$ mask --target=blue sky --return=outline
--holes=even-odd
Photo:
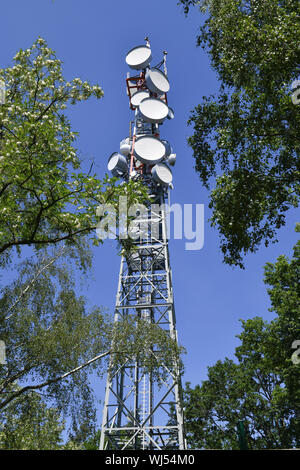
[[[246,319],[258,315],[270,320],[273,314],[268,312],[269,302],[263,282],[263,267],[266,262],[273,262],[281,254],[291,255],[297,236],[294,230],[296,219],[296,210],[289,211],[286,226],[278,232],[279,243],[268,248],[262,247],[259,252],[246,258],[246,270],[233,269],[223,264],[219,247],[218,232],[209,226],[208,192],[202,187],[194,168],[192,153],[186,142],[191,130],[186,124],[191,109],[201,101],[202,96],[217,92],[218,82],[207,55],[195,45],[198,28],[204,17],[196,9],[186,18],[175,0],[152,0],[148,2],[116,0],[112,2],[93,0],[12,0],[1,3],[0,58],[0,67],[7,67],[18,49],[30,47],[37,37],[42,35],[64,64],[64,74],[67,80],[78,77],[93,83],[98,83],[104,88],[104,98],[81,103],[68,111],[73,129],[81,133],[77,145],[87,168],[93,160],[98,177],[102,178],[106,172],[107,160],[111,153],[118,150],[119,142],[128,135],[129,120],[134,117],[129,108],[125,87],[125,80],[128,69],[125,63],[126,52],[133,47],[143,43],[146,35],[150,38],[154,64],[162,60],[162,50],[168,50],[168,71],[171,88],[168,97],[169,104],[175,111],[175,119],[164,124],[160,135],[170,141],[177,155],[177,161],[173,172],[174,188],[171,194],[172,202],[205,204],[205,244],[201,251],[185,251],[185,240],[170,240],[170,252],[173,275],[176,315],[180,343],[188,350],[184,360],[186,369],[184,380],[195,384],[206,378],[206,368],[225,356],[232,357],[238,341],[235,337],[241,330],[239,318]],[[117,286],[120,259],[118,255],[115,242],[109,241],[95,250],[94,275],[88,280],[89,286],[87,293],[90,303],[103,305],[113,311]],[[100,386],[98,393],[102,397],[105,389]]]

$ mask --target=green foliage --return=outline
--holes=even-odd
[[[137,201],[143,190],[139,184],[132,182],[128,185],[118,185],[116,178],[106,178],[101,182],[91,170],[88,174],[83,173],[75,144],[77,133],[72,131],[70,123],[64,113],[68,103],[73,105],[94,96],[99,100],[104,94],[99,85],[91,85],[77,77],[67,83],[62,74],[62,64],[43,39],[39,38],[30,49],[19,51],[14,58],[14,66],[0,71],[0,79],[6,83],[6,102],[0,106],[0,252],[2,256],[2,264],[6,261],[13,247],[19,248],[24,245],[32,245],[36,248],[65,240],[67,244],[73,244],[83,235],[92,234],[98,222],[96,215],[96,207],[101,203],[109,202],[113,204],[120,194],[125,194]],[[93,239],[95,244],[101,242],[94,235]]]
[[[166,377],[167,373],[166,369],[173,371],[176,364],[179,368],[179,372],[183,372],[183,365],[179,357],[185,350],[180,346],[170,337],[169,332],[157,325],[137,316],[130,315],[125,317],[114,325],[113,334],[112,355],[113,361],[110,366],[114,370],[119,368],[124,362],[125,358],[134,361],[136,356],[142,368],[146,374],[151,373],[154,380],[158,380],[158,384]],[[162,371],[161,363],[165,366]]]
[[[47,448],[84,449],[83,444],[93,438],[95,431],[95,399],[89,379],[91,372],[101,376],[126,358],[138,358],[143,367],[155,374],[162,360],[173,367],[180,351],[166,333],[155,325],[142,322],[139,318],[122,320],[115,328],[103,308],[95,307],[89,308],[74,278],[74,272],[80,270],[83,279],[91,266],[90,238],[97,245],[102,242],[93,233],[101,217],[97,215],[97,206],[109,204],[117,211],[120,196],[126,196],[128,206],[149,201],[146,187],[140,182],[131,180],[125,184],[120,184],[117,178],[105,177],[102,182],[90,172],[83,173],[75,145],[76,137],[64,112],[68,103],[73,104],[94,96],[98,99],[104,96],[101,88],[76,78],[67,83],[63,77],[61,61],[40,37],[31,48],[17,53],[12,67],[0,71],[0,78],[6,85],[6,102],[0,106],[0,266],[8,269],[13,247],[19,251],[22,246],[33,246],[35,255],[17,264],[14,279],[10,284],[3,275],[4,282],[0,295],[0,337],[6,346],[7,364],[0,367],[0,410],[3,428],[0,432],[0,440],[5,448],[36,449]],[[72,419],[72,430],[68,444],[60,446],[61,417],[68,414]],[[45,404],[32,391],[42,390]],[[121,248],[127,253],[133,247],[130,242]],[[113,339],[112,361],[108,362]],[[53,403],[56,408],[47,408],[45,403]],[[43,436],[51,426],[48,440]]]
[[[285,256],[279,256],[275,264],[267,263],[265,267],[265,283],[271,287],[267,290],[271,301],[271,310],[277,314],[277,319],[274,323],[274,337],[280,341],[280,348],[273,352],[273,356],[274,366],[278,366],[283,372],[284,381],[286,385],[286,392],[289,398],[297,403],[300,411],[300,390],[299,365],[291,363],[291,348],[293,341],[300,339],[300,320],[299,316],[300,308],[300,241],[298,241],[294,248],[294,253],[291,261]]]
[[[95,423],[95,410],[92,410],[92,416],[89,411],[84,417],[83,415],[79,425],[77,423],[75,419],[73,422],[72,430],[69,434],[69,438],[67,442],[64,447],[69,450],[93,450],[93,448],[98,449],[99,447],[100,437],[99,432],[96,432]]]
[[[271,287],[268,291],[276,318],[269,323],[258,317],[242,322],[242,332],[238,337],[242,343],[235,349],[236,362],[227,358],[208,368],[208,379],[193,389],[188,383],[185,391],[186,411],[186,420],[189,444],[192,448],[239,449],[237,430],[238,421],[243,421],[246,425],[246,438],[249,447],[253,449],[293,448],[300,446],[300,379],[300,365],[292,362],[292,342],[299,338],[300,329],[299,312],[299,243],[295,247],[294,256],[291,261],[281,255],[275,264],[267,263],[265,270],[265,282]]]
[[[221,84],[219,95],[215,97],[203,97],[203,102],[194,108],[188,123],[193,126],[194,134],[188,139],[195,158],[195,167],[205,187],[210,188],[212,177],[217,181],[210,195],[210,207],[213,211],[211,221],[219,230],[221,237],[221,249],[226,263],[243,267],[243,256],[249,252],[255,252],[263,241],[266,246],[271,242],[275,242],[277,230],[285,224],[285,213],[289,208],[299,206],[299,127],[300,121],[299,108],[292,103],[290,86],[299,74],[299,52],[296,38],[300,36],[299,15],[299,2],[295,0],[276,2],[272,0],[211,0],[208,7],[209,17],[201,28],[197,41],[209,54],[212,66],[216,71]],[[182,1],[186,8],[199,2]]]
[[[55,402],[60,411],[71,413],[79,421],[94,405],[94,399],[87,375],[93,370],[100,375],[106,371],[101,361],[96,361],[73,374],[63,377],[63,375],[75,369],[100,354],[108,352],[110,347],[111,324],[102,308],[94,307],[88,309],[86,299],[77,294],[79,287],[74,279],[73,270],[81,268],[84,275],[90,263],[90,254],[86,246],[82,245],[81,251],[73,247],[56,248],[53,253],[44,249],[39,251],[37,260],[33,257],[22,262],[18,268],[19,274],[15,281],[3,289],[0,301],[0,335],[6,343],[7,367],[0,367],[0,409],[4,409],[10,403],[21,395],[38,386],[42,388],[46,398]]]
[[[189,12],[191,6],[199,6],[199,10],[204,12],[205,11],[206,11],[210,3],[210,0],[178,0],[178,5],[182,5],[184,10],[184,13],[187,15]]]
[[[88,378],[91,371],[100,376],[106,374],[108,367],[117,367],[127,359],[133,360],[137,357],[145,371],[150,371],[155,379],[163,361],[171,370],[181,351],[167,333],[156,325],[134,317],[121,320],[114,326],[103,310],[97,307],[88,309],[86,299],[76,293],[79,287],[74,278],[73,273],[75,269],[81,269],[84,275],[91,262],[89,249],[81,241],[81,250],[77,247],[66,247],[53,249],[53,254],[45,249],[39,251],[37,262],[33,256],[20,263],[18,277],[14,282],[3,289],[0,301],[0,335],[6,344],[7,365],[0,368],[0,410],[5,410],[20,397],[25,395],[31,390],[42,390],[46,399],[55,404],[61,413],[71,415],[73,419],[73,432],[70,438],[69,446],[79,447],[92,436],[96,419],[94,393]],[[110,351],[113,359],[108,362]]]
[[[91,438],[86,441],[83,445],[84,450],[99,450],[99,446],[100,440],[101,431],[99,430],[97,430]]]
[[[1,412],[0,439],[0,450],[57,450],[62,448],[61,434],[64,428],[64,424],[61,420],[58,410],[47,407],[38,394],[31,393],[17,399],[6,408],[5,412]]]

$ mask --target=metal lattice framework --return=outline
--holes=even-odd
[[[124,358],[118,368],[109,368],[107,379],[100,444],[100,449],[125,449],[186,449],[181,394],[181,386],[179,366],[176,360],[172,366],[161,363],[160,368],[154,379],[151,372],[147,372],[137,358],[133,360],[124,354]],[[135,250],[122,257],[119,278],[114,321],[117,322],[129,316],[140,318],[153,323],[164,330],[174,340],[178,342],[177,336],[171,271],[169,257],[166,217],[165,197],[167,192],[166,188],[154,183],[149,176],[149,169],[144,165],[140,171],[140,175],[148,186],[154,197],[154,204],[150,205],[147,213],[141,221],[146,229],[146,234],[135,242]],[[138,132],[145,134],[145,128],[139,131],[141,122],[136,122],[134,135],[130,137],[133,145],[129,162],[129,177],[135,165],[133,154],[134,141]],[[145,88],[143,71],[136,82],[141,89]],[[151,345],[148,352],[157,358],[157,362],[162,360]],[[150,126],[150,130],[155,136],[159,135],[157,126]],[[149,124],[146,123],[148,133]]]

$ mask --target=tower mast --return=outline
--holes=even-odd
[[[172,185],[172,174],[170,166],[174,165],[176,157],[168,141],[160,139],[160,126],[166,118],[170,119],[174,117],[173,110],[168,106],[167,93],[170,87],[166,67],[166,51],[162,62],[151,68],[150,64],[152,57],[149,39],[145,38],[146,44],[131,49],[126,56],[126,64],[139,74],[134,76],[127,76],[126,83],[130,107],[135,113],[134,126],[130,125],[130,135],[120,143],[120,153],[113,153],[109,159],[108,168],[113,175],[127,179],[131,178],[142,179],[152,197],[152,204],[148,206],[145,216],[143,236],[134,242],[135,250],[123,256],[121,260],[114,320],[116,322],[129,316],[153,323],[167,332],[174,341],[178,343],[174,305],[172,279],[169,256],[165,200],[168,191]],[[125,357],[120,367],[108,371],[101,432],[100,449],[140,449],[144,450],[157,449],[186,449],[181,394],[181,383],[179,367],[176,362],[171,370],[163,362],[160,368],[159,385],[150,372],[145,370],[137,357],[133,362]],[[158,355],[150,346],[151,354]]]

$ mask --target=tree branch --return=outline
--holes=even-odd
[[[11,312],[15,307],[21,300],[28,291],[34,284],[38,278],[42,273],[44,271],[50,266],[62,255],[66,248],[66,246],[63,246],[59,251],[57,255],[55,256],[46,264],[40,269],[37,272],[31,280],[27,286],[21,293],[17,299],[10,308],[9,308],[7,313]],[[13,314],[13,313],[8,316],[5,317],[5,321],[10,319]]]
[[[37,385],[32,385],[26,386],[15,392],[8,398],[1,403],[0,404],[0,409],[2,409],[13,400],[19,396],[23,394],[29,390],[37,390],[45,387],[62,380],[86,367],[94,362],[107,356],[110,354],[110,350],[98,355],[93,358],[85,363],[77,367],[66,373]]]

